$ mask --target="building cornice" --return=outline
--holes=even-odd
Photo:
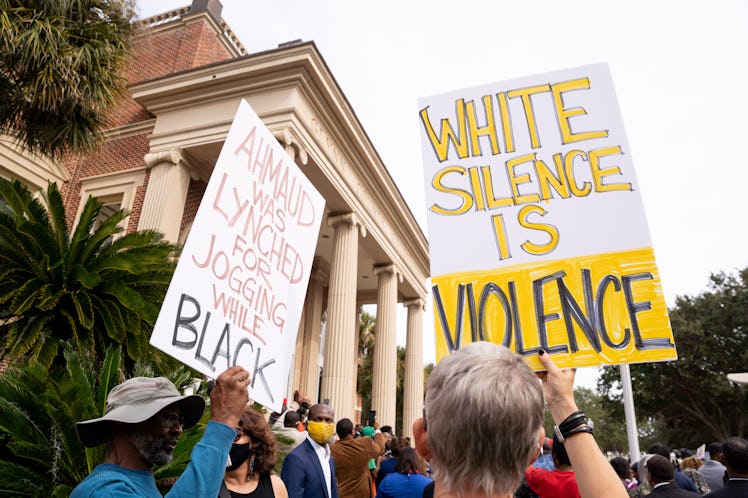
[[[17,144],[11,137],[0,135],[0,172],[6,169],[6,176],[19,180],[37,190],[45,190],[49,181],[59,185],[71,179],[70,173],[59,162],[48,157],[32,153]]]
[[[156,122],[155,118],[128,124],[121,126],[108,129],[103,133],[106,140],[114,140],[150,133],[152,132]]]
[[[134,99],[157,118],[164,113],[188,112],[196,106],[213,104],[222,105],[244,98],[251,100],[252,95],[265,94],[278,96],[270,109],[254,108],[278,138],[291,126],[295,141],[308,151],[329,181],[333,182],[349,208],[357,213],[380,245],[389,248],[388,253],[405,275],[417,295],[426,295],[424,277],[429,275],[428,248],[425,236],[354,112],[313,42],[295,44],[237,59],[214,64],[135,84],[130,87]],[[235,106],[225,122],[205,124],[205,135],[226,137]],[[176,145],[159,142],[158,126],[153,142],[165,147]]]

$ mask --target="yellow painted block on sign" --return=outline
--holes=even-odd
[[[532,369],[543,370],[536,354],[539,348],[545,349],[560,367],[587,366],[673,360],[677,355],[653,250],[649,248],[577,257],[477,271],[432,276],[437,354],[437,361],[453,350],[473,341],[484,340],[501,344],[526,357]]]

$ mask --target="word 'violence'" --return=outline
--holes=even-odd
[[[604,276],[593,286],[591,271],[583,269],[581,273],[584,308],[574,296],[564,279],[567,274],[561,270],[532,280],[532,303],[520,302],[515,282],[509,280],[504,288],[494,282],[489,282],[477,290],[473,283],[458,284],[456,295],[454,326],[451,326],[438,284],[432,287],[440,327],[450,352],[461,347],[464,320],[468,319],[472,341],[491,339],[508,347],[514,342],[515,352],[526,356],[534,354],[541,348],[550,353],[576,353],[580,349],[577,334],[578,328],[595,352],[600,353],[603,345],[615,349],[626,349],[632,341],[637,350],[675,348],[670,338],[643,338],[640,330],[638,314],[652,309],[651,302],[645,300],[637,301],[633,286],[634,282],[653,279],[652,273],[639,273],[617,276],[610,274]],[[621,293],[611,307],[623,307],[628,316],[630,327],[623,330],[608,331],[608,323],[613,322],[606,315],[606,301],[614,301],[613,293]],[[548,324],[562,319],[567,341],[563,344],[555,345],[549,343]],[[560,312],[550,312],[546,308],[546,288],[555,284],[555,296],[560,303]],[[537,340],[538,347],[528,347],[523,340],[529,336],[523,333],[522,323],[532,324]],[[501,315],[504,320],[486,319],[490,310]],[[503,332],[491,329],[488,324],[495,325],[504,322]]]

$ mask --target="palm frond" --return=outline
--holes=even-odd
[[[63,254],[68,250],[69,238],[64,203],[62,197],[56,184],[50,182],[47,189],[46,201],[49,212],[50,227],[56,239],[56,246],[59,254]]]
[[[106,396],[111,389],[120,382],[119,374],[121,362],[122,351],[120,346],[110,345],[106,352],[99,382],[99,387],[96,398],[98,414],[103,415],[106,402]]]
[[[5,496],[13,496],[17,497],[26,496],[42,496],[45,490],[42,484],[45,480],[40,476],[30,472],[27,466],[22,465],[7,461],[0,460],[0,495]]]
[[[44,283],[41,279],[36,279],[27,280],[18,290],[15,294],[10,306],[11,312],[17,315],[25,313],[32,307],[38,296],[39,291],[44,287]]]
[[[38,315],[20,318],[9,325],[7,334],[3,348],[9,359],[13,360],[20,359],[36,345],[38,345],[41,332],[44,328],[50,316],[42,313]]]
[[[120,344],[126,341],[126,324],[121,313],[119,303],[109,303],[104,301],[100,296],[92,295],[91,297],[96,320],[100,321],[104,330],[106,331],[107,337],[116,343]]]
[[[71,295],[71,300],[73,301],[76,313],[77,320],[84,329],[91,329],[94,324],[94,314],[90,297],[86,292],[77,292]]]
[[[51,366],[58,354],[60,342],[47,334],[42,334],[42,338],[34,348],[33,358],[42,365]]]
[[[129,51],[129,39],[134,10],[134,1],[93,1],[71,0],[63,2],[35,2],[33,9],[15,2],[5,2],[0,19],[0,61],[7,84],[1,85],[0,128],[30,150],[57,157],[67,150],[92,150],[101,140],[100,130],[108,111],[124,92],[125,84],[121,73]]]

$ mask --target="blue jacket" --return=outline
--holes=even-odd
[[[227,457],[235,436],[235,431],[231,427],[209,420],[203,436],[192,451],[190,463],[166,496],[171,498],[180,497],[217,497],[224,474]],[[112,464],[99,464],[73,491],[70,498],[87,498],[136,497],[161,498],[152,472],[131,469]]]
[[[324,475],[318,456],[309,440],[305,440],[287,455],[283,463],[281,477],[287,488],[289,497],[298,498],[338,498],[336,474],[334,460],[330,457],[330,465],[332,497],[328,496]]]
[[[393,472],[388,474],[377,489],[377,498],[423,498],[425,487],[433,481],[429,478],[419,474],[409,474]]]

